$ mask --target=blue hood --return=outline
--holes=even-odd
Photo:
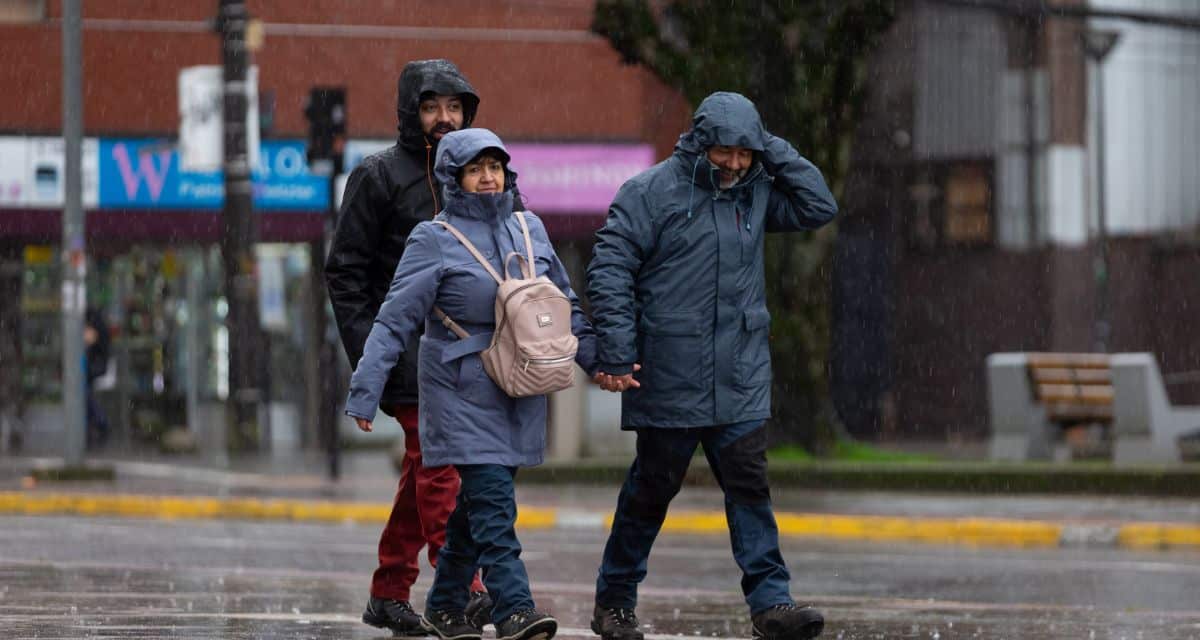
[[[761,152],[765,147],[765,131],[759,114],[754,104],[741,94],[730,92],[716,92],[704,99],[694,113],[692,129],[680,136],[675,150],[697,155],[713,146],[738,146]]]
[[[445,210],[452,215],[464,215],[468,217],[484,219],[511,212],[517,175],[509,166],[510,156],[500,138],[490,130],[482,128],[469,128],[448,133],[440,140],[434,171],[435,177],[443,187]],[[459,171],[486,149],[495,149],[499,151],[504,163],[505,177],[504,193],[498,195],[469,193],[463,192],[457,180]]]

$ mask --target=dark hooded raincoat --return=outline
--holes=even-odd
[[[437,143],[423,134],[418,113],[423,94],[458,95],[463,102],[463,127],[469,127],[476,113],[480,98],[453,63],[441,59],[409,62],[398,80],[397,114],[399,133],[397,145],[366,157],[348,176],[336,229],[325,266],[325,276],[340,335],[352,367],[357,366],[373,322],[383,300],[410,233],[419,222],[431,219],[440,209],[440,191],[432,172]],[[390,413],[396,405],[417,403],[416,353],[392,372],[381,399],[382,408]]]
[[[765,297],[763,250],[765,232],[816,229],[834,218],[837,206],[819,170],[784,140],[766,132],[754,104],[740,94],[719,92],[707,97],[695,112],[693,128],[679,138],[673,156],[624,183],[611,205],[605,225],[597,234],[594,255],[588,269],[588,293],[598,341],[599,370],[614,374],[628,373],[639,362],[641,388],[625,391],[622,404],[622,427],[699,427],[762,419],[770,417],[771,362],[768,342],[770,319]],[[741,146],[754,150],[755,161],[744,177],[732,188],[723,191],[705,151],[715,145]]]
[[[413,330],[423,322],[426,331],[420,339],[419,432],[424,465],[491,464],[522,466],[541,464],[544,455],[547,405],[545,396],[513,398],[505,394],[484,371],[479,352],[489,346],[494,328],[496,281],[448,230],[429,221],[415,226],[352,379],[345,412],[350,416],[373,419],[388,372],[403,353],[414,350]],[[441,142],[435,172],[445,186],[445,210],[435,219],[449,222],[472,242],[490,262],[497,273],[502,273],[501,259],[513,251],[525,252],[521,226],[512,211],[516,174],[506,170],[506,192],[499,196],[463,192],[455,180],[458,170],[487,148],[499,149],[508,157],[499,138],[486,129],[468,129],[448,134]],[[595,337],[539,218],[526,212],[534,250],[537,275],[546,275],[572,301],[572,332],[580,339],[576,363],[589,372],[594,371]],[[432,311],[435,304],[473,336],[461,340],[443,326]]]

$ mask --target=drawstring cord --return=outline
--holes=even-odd
[[[431,155],[432,146],[427,137],[422,136],[425,142],[427,171],[427,180],[430,187],[434,205],[433,216],[437,215],[440,209],[437,193],[432,178]]]

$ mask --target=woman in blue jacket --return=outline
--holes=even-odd
[[[483,368],[479,352],[490,344],[497,287],[494,278],[447,229],[434,222],[422,222],[414,228],[351,381],[346,411],[364,431],[370,431],[384,383],[401,354],[411,348],[418,323],[425,322],[419,350],[419,430],[425,465],[456,465],[462,482],[426,604],[425,626],[444,640],[479,640],[482,632],[464,617],[471,579],[477,566],[483,570],[484,582],[495,605],[492,614],[499,640],[548,640],[557,631],[557,621],[534,607],[515,529],[516,509],[513,483],[517,467],[541,464],[545,452],[546,396],[511,398],[494,383]],[[444,188],[445,209],[434,219],[452,224],[474,244],[497,272],[503,272],[502,259],[511,252],[525,253],[524,236],[512,208],[516,174],[507,166],[510,158],[500,139],[490,130],[474,128],[449,133],[441,140],[434,173]],[[572,302],[572,332],[580,339],[576,362],[591,375],[595,368],[595,337],[539,218],[526,214],[535,256],[536,275],[546,275]],[[459,339],[434,316],[435,305],[467,331],[471,338]]]

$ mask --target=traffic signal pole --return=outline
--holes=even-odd
[[[346,128],[345,89],[339,88],[313,88],[304,112],[309,128],[307,158],[311,172],[328,176],[329,195],[322,240],[312,244],[312,267],[314,274],[314,313],[316,334],[320,337],[319,366],[319,402],[317,426],[325,447],[330,479],[337,480],[340,476],[340,446],[337,411],[338,399],[338,343],[332,336],[327,322],[328,302],[323,274],[324,262],[332,241],[337,219],[336,196],[336,182],[343,169],[344,147]]]
[[[259,382],[261,340],[257,301],[256,261],[254,250],[258,230],[253,214],[251,171],[247,149],[247,90],[246,79],[249,57],[245,35],[249,15],[242,0],[220,0],[218,24],[222,39],[224,96],[223,103],[224,206],[222,212],[221,248],[224,271],[224,286],[228,307],[226,320],[229,342],[229,397],[226,406],[227,427],[240,447],[253,447],[259,444],[258,408],[263,400]]]

